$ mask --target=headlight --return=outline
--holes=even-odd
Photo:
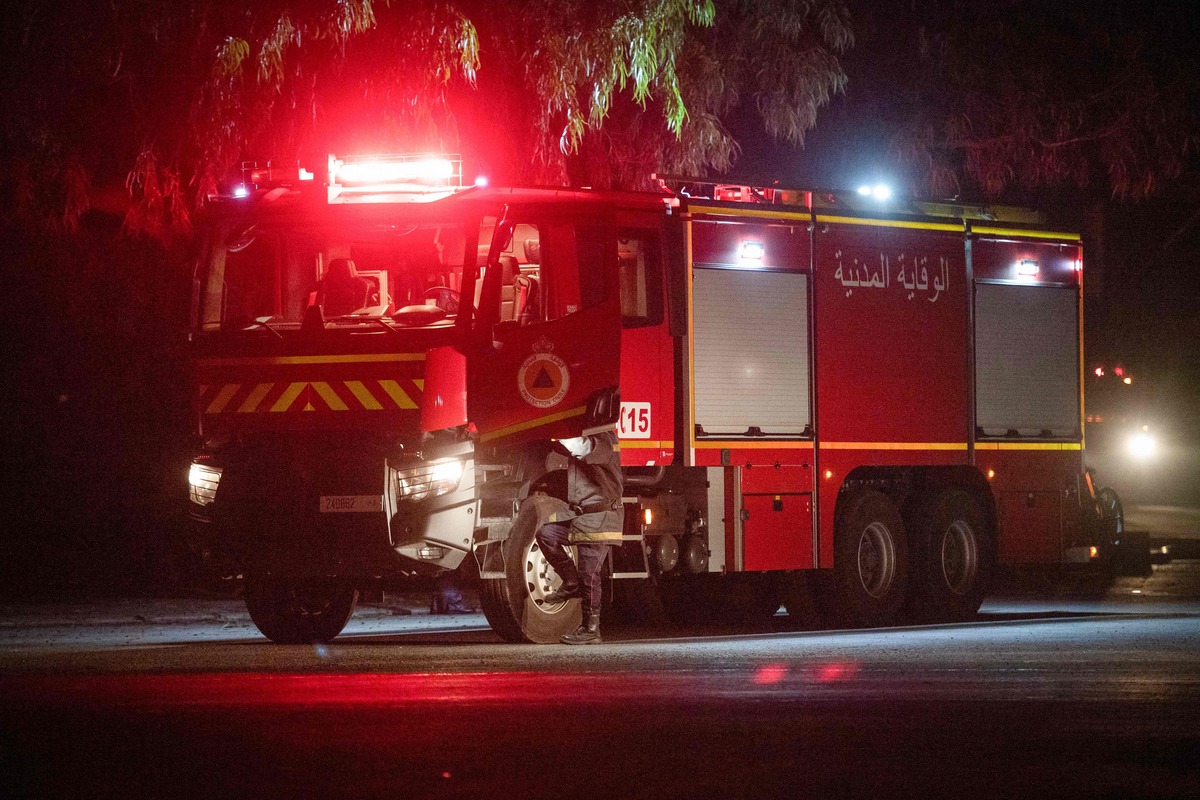
[[[1129,453],[1135,460],[1142,461],[1153,459],[1157,452],[1157,443],[1154,437],[1149,433],[1145,431],[1139,431],[1128,438],[1127,443],[1127,449]]]
[[[189,495],[192,502],[202,506],[206,506],[214,501],[222,472],[221,468],[201,463],[193,463],[190,468],[189,475]]]
[[[456,458],[426,463],[412,468],[397,471],[395,477],[397,494],[400,499],[418,501],[443,495],[455,490],[461,480],[464,468],[463,462]]]

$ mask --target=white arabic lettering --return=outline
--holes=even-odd
[[[930,280],[929,256],[909,256],[905,253],[900,253],[893,259],[899,264],[895,274],[895,285],[904,290],[906,299],[912,301],[919,293],[927,297],[929,302],[937,302],[941,295],[949,290],[950,264],[945,256],[938,256],[938,263]],[[844,289],[847,297],[851,296],[855,288],[878,289],[889,289],[893,285],[891,263],[893,258],[885,253],[879,253],[879,270],[873,269],[868,262],[853,256],[848,264],[843,262],[843,251],[839,250],[834,253],[836,264],[834,277]]]

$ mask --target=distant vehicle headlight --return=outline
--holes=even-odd
[[[223,469],[205,463],[193,462],[189,471],[189,497],[192,502],[202,506],[206,506],[214,501]]]
[[[403,470],[397,470],[395,476],[397,496],[401,499],[417,501],[446,494],[456,489],[462,477],[464,468],[463,461],[456,459],[446,459],[427,463]]]
[[[1158,446],[1154,437],[1148,431],[1138,431],[1130,436],[1127,441],[1127,451],[1132,458],[1139,461],[1147,461],[1153,459],[1157,454]]]

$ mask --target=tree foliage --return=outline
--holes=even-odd
[[[1119,197],[1137,198],[1152,195],[1184,169],[1197,137],[1195,64],[1189,47],[1176,36],[1181,4],[1098,2],[1085,5],[1003,0],[985,4],[952,0],[932,0],[924,3],[898,2],[883,5],[880,36],[893,37],[889,69],[873,78],[892,90],[883,115],[898,122],[892,152],[919,182],[918,191],[937,196],[970,194],[994,197],[1065,188],[1104,191]],[[893,26],[896,18],[908,18],[908,25]]]
[[[500,163],[506,179],[635,186],[655,171],[728,170],[739,150],[726,125],[730,114],[754,113],[771,136],[799,143],[820,109],[846,82],[837,57],[853,41],[843,0],[622,0],[610,3],[575,0],[531,0],[522,4],[467,0],[268,0],[248,6],[234,0],[86,2],[79,8],[25,0],[6,35],[12,56],[6,76],[4,139],[13,165],[3,186],[26,221],[70,228],[107,187],[124,187],[132,201],[125,220],[129,229],[160,235],[187,227],[192,213],[244,159],[269,156],[289,161],[335,150],[451,150],[483,163]]]
[[[537,158],[553,173],[574,172],[576,180],[601,185],[634,186],[646,184],[652,171],[697,175],[727,172],[735,162],[740,148],[726,124],[732,115],[756,114],[766,136],[802,146],[806,132],[815,125],[818,110],[846,85],[838,56],[854,43],[848,10],[841,0],[784,0],[766,3],[749,0],[718,0],[712,3],[655,2],[641,5],[640,15],[619,17],[594,27],[593,40],[583,47],[555,46],[548,55],[543,52],[547,42],[555,45],[561,40],[553,35],[529,46],[528,75],[546,112],[538,120]],[[587,20],[568,21],[567,30],[586,27]],[[606,64],[608,72],[596,72],[597,64]]]

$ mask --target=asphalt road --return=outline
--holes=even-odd
[[[477,616],[398,616],[368,608],[335,643],[322,647],[283,647],[266,644],[232,606],[216,604],[172,618],[58,620],[10,615],[0,633],[1,795],[13,797],[756,797],[1200,797],[1200,562],[1176,560],[1145,578],[1122,578],[1113,584],[1027,585],[988,600],[977,622],[864,631],[809,630],[782,615],[759,632],[609,630],[604,646],[580,648],[502,645]]]

